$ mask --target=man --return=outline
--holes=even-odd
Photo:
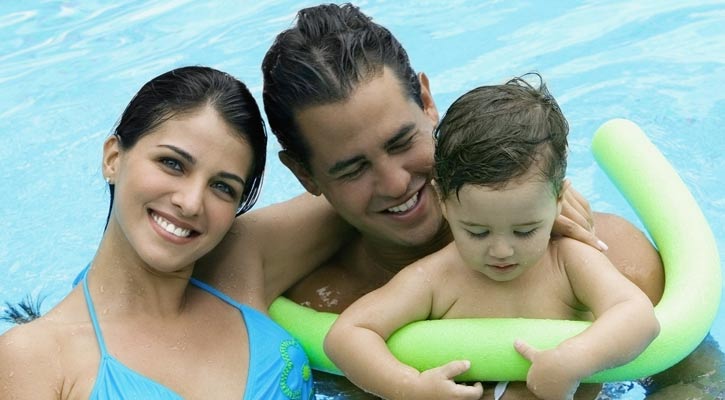
[[[352,5],[323,5],[299,11],[295,26],[279,34],[263,61],[265,110],[272,130],[283,147],[279,158],[291,170],[309,193],[323,196],[351,229],[342,228],[323,199],[304,196],[250,213],[238,220],[238,227],[206,262],[210,268],[203,278],[233,297],[238,288],[248,284],[237,271],[263,268],[265,288],[269,301],[316,266],[319,266],[285,293],[289,298],[319,310],[340,312],[362,295],[381,286],[406,265],[447,245],[452,239],[430,184],[435,146],[432,134],[439,117],[426,75],[414,73],[404,49],[388,30],[378,25]],[[656,303],[662,294],[664,277],[659,255],[644,235],[627,221],[612,215],[592,214],[586,201],[572,189],[554,230],[603,249],[615,265]],[[506,398],[526,398],[531,395],[522,384],[511,385]]]
[[[439,118],[426,75],[414,73],[404,49],[387,29],[374,23],[354,6],[332,4],[304,9],[299,12],[296,25],[278,35],[263,61],[265,109],[271,128],[283,147],[279,158],[297,177],[308,192],[324,196],[341,216],[357,230],[357,235],[321,266],[287,292],[292,299],[320,310],[339,312],[360,296],[378,287],[407,264],[439,249],[452,240],[430,185],[434,148],[432,132]],[[605,252],[624,274],[642,288],[655,304],[661,296],[664,279],[660,257],[643,233],[628,222],[615,216],[595,213],[591,222],[591,213],[585,200],[574,191],[568,199],[564,218],[558,222],[558,232],[604,248],[593,234],[594,225],[600,238],[611,247]]]

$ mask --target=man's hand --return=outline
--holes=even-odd
[[[587,200],[578,192],[572,187],[570,181],[566,180],[563,185],[561,192],[562,198],[562,211],[555,221],[552,231],[553,234],[568,237],[590,245],[602,251],[606,251],[608,249],[607,245],[596,236],[593,221],[593,213]]]

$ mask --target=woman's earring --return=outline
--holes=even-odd
[[[106,183],[110,185],[111,184],[111,180],[110,177],[105,177],[105,179]]]

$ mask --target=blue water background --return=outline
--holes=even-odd
[[[67,294],[72,278],[93,257],[107,213],[108,193],[100,172],[101,145],[129,100],[143,83],[167,69],[190,64],[204,64],[227,71],[246,81],[261,105],[261,59],[277,33],[291,25],[295,10],[317,2],[299,1],[8,1],[0,2],[0,228],[0,301],[18,301],[28,294],[45,296],[44,312]],[[589,149],[593,131],[609,118],[626,117],[638,123],[676,168],[702,208],[714,232],[720,253],[725,254],[725,13],[725,1],[592,1],[570,2],[507,1],[365,1],[356,4],[390,29],[405,46],[416,70],[427,72],[438,107],[442,112],[459,95],[476,85],[497,83],[532,70],[542,73],[571,125],[569,177],[596,210],[617,213],[641,226],[636,216],[594,162]],[[303,190],[276,158],[279,147],[273,139],[269,151],[270,166],[258,207],[284,200]],[[725,308],[722,304],[711,335],[722,344],[725,340]],[[0,333],[10,326],[0,324]]]

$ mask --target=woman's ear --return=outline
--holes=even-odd
[[[118,137],[115,135],[111,135],[104,143],[103,150],[102,169],[105,180],[110,184],[114,184],[119,167],[120,157],[120,143]]]
[[[283,150],[278,153],[278,156],[281,162],[293,173],[304,188],[311,194],[317,196],[321,195],[321,191],[307,168],[305,167],[296,159]]]

